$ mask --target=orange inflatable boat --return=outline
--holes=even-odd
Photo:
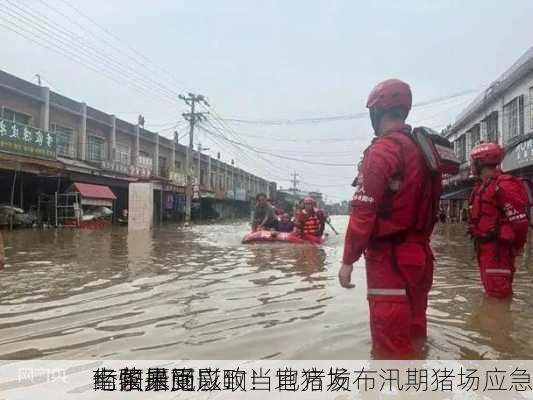
[[[306,235],[302,236],[298,234],[292,232],[290,233],[273,231],[263,230],[259,230],[245,235],[242,241],[243,244],[257,243],[274,242],[285,242],[293,244],[314,244],[318,245],[324,243],[325,239],[324,237],[318,237],[310,235]]]

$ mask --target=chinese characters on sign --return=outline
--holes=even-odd
[[[56,156],[56,138],[55,133],[47,132],[11,121],[0,119],[0,150],[8,152],[44,158],[54,159]]]
[[[300,370],[286,367],[275,371],[268,368],[235,369],[205,368],[182,368],[176,369],[158,368],[138,369],[134,367],[127,367],[119,370],[100,368],[93,371],[93,391],[137,391],[226,392],[255,392],[259,391],[274,392],[451,392],[532,392],[531,377],[526,369],[515,368],[507,370],[496,368],[483,371],[472,368],[418,368],[369,370],[362,368],[352,371],[342,368],[304,368]]]

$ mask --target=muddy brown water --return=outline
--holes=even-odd
[[[5,233],[7,266],[0,274],[0,359],[48,358],[61,359],[113,358],[118,359],[364,359],[369,358],[370,346],[364,269],[359,262],[354,271],[355,289],[346,290],[339,287],[336,276],[342,252],[343,237],[331,234],[326,245],[319,247],[277,244],[241,245],[240,240],[249,228],[245,222],[183,227],[169,224],[157,227],[151,232],[131,235],[122,227],[97,231],[48,230],[44,231],[23,230]],[[433,241],[437,264],[429,308],[429,338],[419,357],[435,359],[533,359],[533,261],[531,247],[519,261],[513,301],[491,301],[483,296],[470,242],[466,239],[462,225],[443,225],[436,229]],[[344,231],[348,217],[334,217],[333,223],[340,232]]]

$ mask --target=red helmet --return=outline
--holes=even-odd
[[[470,156],[473,161],[479,166],[486,165],[494,165],[498,164],[502,161],[504,154],[503,150],[498,144],[492,143],[484,143],[476,146],[472,149]]]
[[[398,79],[389,79],[378,84],[371,92],[367,101],[367,108],[371,109],[376,108],[384,110],[388,110],[397,107],[405,107],[409,111],[412,105],[412,95],[411,90],[408,84]]]
[[[311,197],[305,197],[303,201],[305,205],[306,204],[313,204],[313,205],[315,204],[315,200]]]

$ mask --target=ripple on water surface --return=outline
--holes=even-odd
[[[239,359],[282,358],[364,359],[369,357],[370,346],[364,270],[359,262],[352,277],[357,287],[350,291],[338,287],[336,276],[342,253],[342,236],[331,236],[325,247],[291,246],[282,244],[242,245],[239,241],[249,228],[244,222],[186,227],[164,225],[151,232],[128,235],[126,229],[118,227],[108,231],[17,231],[6,234],[8,265],[0,276],[0,358],[106,358],[199,359],[216,358]],[[430,295],[428,315],[430,337],[419,357],[438,358],[533,358],[533,344],[530,333],[533,325],[529,316],[533,305],[530,250],[520,259],[514,298],[511,302],[491,301],[482,296],[475,260],[461,225],[438,226],[433,241],[436,263],[434,287]],[[342,233],[347,217],[334,217],[334,224]]]

